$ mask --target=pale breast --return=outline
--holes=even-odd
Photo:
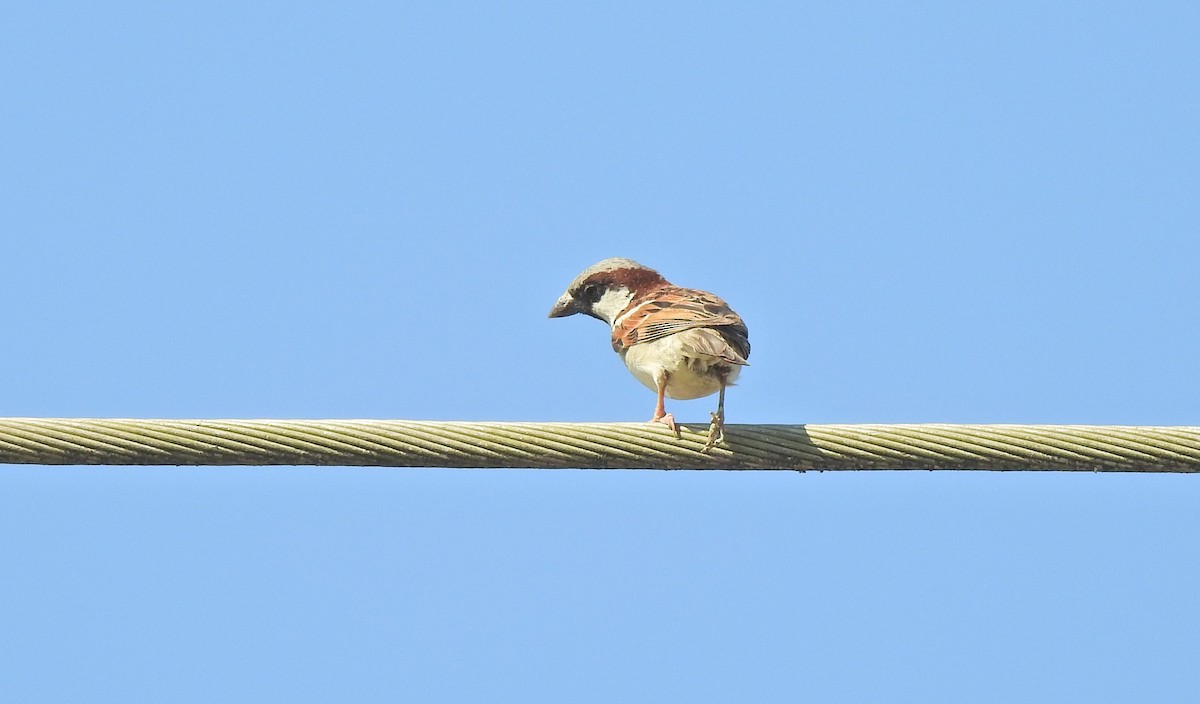
[[[622,357],[629,370],[639,381],[652,390],[657,390],[657,380],[665,370],[669,375],[666,395],[674,399],[685,400],[703,397],[720,391],[722,373],[730,386],[740,373],[740,365],[731,364],[726,360],[703,351],[713,349],[713,342],[707,336],[720,336],[714,330],[700,328],[682,332],[649,342],[634,345],[622,351]]]

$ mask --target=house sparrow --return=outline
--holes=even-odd
[[[665,412],[664,396],[682,400],[695,399],[719,392],[718,408],[713,414],[706,451],[723,439],[725,387],[733,384],[750,354],[747,327],[739,316],[720,298],[708,292],[674,286],[654,270],[626,258],[608,258],[587,268],[574,279],[549,312],[551,319],[582,313],[610,323],[612,345],[636,379],[658,394],[652,421],[662,423],[680,437],[673,415]]]

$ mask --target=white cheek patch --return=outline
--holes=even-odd
[[[621,287],[607,290],[600,299],[592,305],[592,311],[611,324],[613,324],[617,317],[629,304],[633,300],[633,295],[628,289]]]

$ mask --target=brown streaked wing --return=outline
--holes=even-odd
[[[618,351],[635,344],[653,341],[685,330],[704,327],[713,328],[722,335],[741,360],[730,360],[742,364],[749,355],[748,330],[740,317],[721,299],[712,294],[702,291],[671,287],[658,290],[651,294],[649,303],[634,301],[633,306],[643,305],[613,330],[613,348]]]

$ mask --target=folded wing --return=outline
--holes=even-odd
[[[740,317],[721,298],[706,292],[675,287],[665,287],[646,297],[644,302],[635,301],[629,314],[613,328],[612,341],[614,349],[619,352],[633,345],[654,341],[686,330],[709,327],[719,334],[724,345],[714,342],[711,349],[699,350],[703,353],[722,358],[733,364],[746,365],[750,350],[747,327]]]

